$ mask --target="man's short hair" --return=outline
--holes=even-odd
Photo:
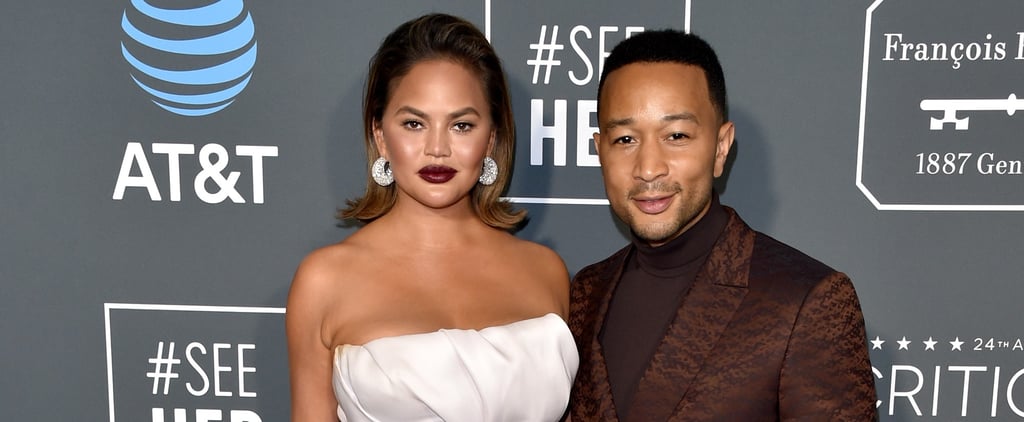
[[[647,31],[632,36],[619,43],[611,52],[605,61],[599,83],[598,94],[599,103],[606,77],[612,72],[631,63],[674,63],[697,66],[702,69],[706,78],[711,101],[723,123],[728,120],[728,108],[724,75],[716,54],[710,45],[700,37],[677,30],[665,29],[661,30]]]

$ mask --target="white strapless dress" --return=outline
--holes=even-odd
[[[343,345],[335,348],[333,386],[339,406],[338,415],[342,422],[441,421],[489,422],[494,421],[539,422],[559,420],[566,408],[570,391],[579,363],[578,353],[571,333],[563,320],[554,313],[543,316],[479,330],[443,329],[435,332],[379,338],[361,346]]]

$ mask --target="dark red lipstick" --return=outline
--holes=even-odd
[[[420,169],[417,174],[424,180],[428,182],[437,184],[444,183],[452,179],[458,171],[453,168],[441,165],[430,165]]]

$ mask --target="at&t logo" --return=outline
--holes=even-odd
[[[242,0],[216,0],[193,8],[181,8],[178,2],[166,2],[179,8],[154,7],[155,0],[131,0],[131,6],[124,11],[120,25],[126,37],[121,44],[122,55],[131,67],[131,77],[140,88],[151,96],[152,101],[165,110],[184,116],[205,116],[219,111],[230,105],[251,80],[257,54],[257,45],[253,21]]]

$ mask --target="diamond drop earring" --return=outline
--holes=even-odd
[[[489,156],[484,158],[483,163],[482,171],[478,180],[480,184],[487,186],[491,185],[496,182],[498,171],[497,163]]]
[[[376,183],[381,186],[388,186],[394,182],[393,174],[388,161],[384,157],[379,157],[373,164],[371,172],[371,176]]]

